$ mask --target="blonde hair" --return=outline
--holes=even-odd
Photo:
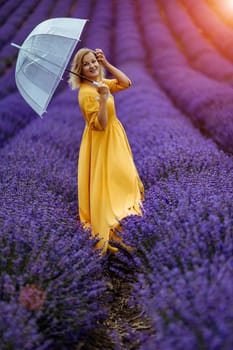
[[[72,90],[78,89],[81,83],[84,79],[82,77],[78,76],[80,73],[81,76],[82,72],[82,69],[83,59],[85,55],[89,53],[93,53],[95,56],[95,51],[91,49],[87,48],[80,48],[75,55],[71,64],[71,71],[77,74],[79,74],[77,75],[71,73],[69,73],[69,77],[68,82],[71,87]],[[100,79],[101,81],[104,77],[104,70],[101,64],[100,67]]]

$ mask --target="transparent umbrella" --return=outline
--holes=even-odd
[[[86,19],[68,18],[54,18],[44,21],[35,27],[25,40],[21,46],[15,44],[11,44],[19,49],[19,52],[16,64],[15,77],[17,88],[25,100],[41,118],[47,107],[65,71],[74,50],[78,42],[84,27],[87,21]]]

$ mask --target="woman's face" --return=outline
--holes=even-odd
[[[98,62],[94,53],[90,52],[83,57],[82,70],[82,74],[86,76],[88,78],[95,81],[98,79],[100,72],[100,66]]]

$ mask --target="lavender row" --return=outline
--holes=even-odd
[[[168,104],[162,109],[159,103],[161,96],[154,102],[153,111],[149,99],[136,101],[142,88],[137,85],[138,91],[128,97],[127,101],[121,100],[119,114],[124,116],[129,113],[129,106],[136,106],[131,113],[132,124],[128,128],[131,144],[135,152],[135,159],[143,181],[146,186],[146,200],[144,204],[144,218],[129,217],[123,224],[123,234],[127,243],[137,249],[133,254],[133,261],[122,256],[122,260],[134,271],[138,271],[138,282],[135,286],[135,300],[152,320],[151,334],[157,334],[148,338],[145,333],[143,349],[154,349],[155,346],[162,349],[183,349],[189,343],[189,349],[199,349],[202,344],[210,349],[231,349],[232,338],[231,331],[231,322],[232,308],[228,306],[232,301],[232,254],[233,250],[232,233],[232,203],[233,197],[232,184],[233,178],[232,174],[233,166],[232,158],[219,151],[210,140],[205,139],[187,122]],[[153,84],[147,80],[147,86],[155,91]],[[143,73],[137,78],[145,83]],[[213,271],[210,279],[208,271]],[[208,317],[211,313],[211,325]],[[190,302],[190,290],[194,291],[191,296]]]
[[[152,349],[156,347],[163,349],[181,349],[188,346],[190,350],[204,347],[211,349],[231,349],[232,339],[231,327],[232,313],[232,282],[233,273],[232,266],[232,230],[233,224],[231,215],[233,194],[231,189],[233,164],[229,165],[229,159],[220,159],[218,165],[196,174],[177,173],[169,175],[167,179],[160,179],[147,193],[144,216],[143,220],[127,220],[125,234],[128,238],[127,243],[133,245],[137,252],[133,268],[139,271],[138,282],[135,286],[135,298],[152,320],[152,332],[157,336],[149,338],[141,349]]]
[[[181,2],[186,8],[188,12],[197,24],[210,39],[214,44],[229,60],[233,61],[233,52],[231,43],[232,41],[232,30],[226,25],[223,22],[207,3],[200,0],[196,1],[182,0]]]
[[[6,97],[4,100],[0,101],[0,146],[1,148],[15,135],[34,118],[37,118],[34,112],[25,102],[19,94],[14,93]]]
[[[112,28],[111,27],[113,15],[112,8],[112,3],[110,0],[109,2],[97,1],[93,6],[90,2],[90,10],[87,14],[80,10],[80,6],[77,6],[73,14],[75,17],[84,18],[89,20],[86,26],[85,31],[83,35],[84,40],[82,40],[79,47],[85,46],[90,48],[95,49],[99,47],[102,48],[108,57],[110,56],[111,44],[111,32]]]
[[[49,113],[42,120],[36,118],[26,127],[15,135],[1,151],[1,188],[4,195],[1,199],[2,241],[5,253],[1,259],[4,266],[8,255],[8,264],[12,267],[14,256],[20,255],[17,264],[18,270],[6,269],[1,277],[1,285],[7,286],[3,289],[4,303],[0,305],[2,312],[8,309],[8,319],[3,328],[1,342],[6,349],[11,341],[13,349],[72,348],[77,343],[89,344],[90,335],[96,328],[98,323],[106,317],[107,313],[103,302],[107,286],[98,254],[94,252],[94,241],[90,240],[88,234],[81,230],[77,215],[77,156],[84,122],[77,105],[76,91],[74,94],[66,85],[66,91],[55,96],[49,107]],[[16,334],[14,318],[15,313],[19,323]],[[29,301],[34,297],[37,301],[36,305]],[[25,331],[31,324],[32,328],[25,335]],[[9,240],[3,240],[6,235]],[[12,253],[9,259],[9,249]]]
[[[155,345],[162,349],[176,349],[182,349],[191,336],[189,348],[193,349],[200,348],[199,337],[204,345],[210,344],[208,349],[215,349],[214,341],[218,342],[219,349],[231,349],[231,325],[229,321],[233,310],[229,306],[229,300],[232,304],[232,254],[233,250],[232,233],[232,201],[233,197],[232,186],[232,173],[233,167],[232,158],[226,156],[214,148],[210,142],[192,134],[192,128],[177,123],[175,119],[173,124],[161,118],[157,123],[157,130],[144,126],[144,134],[140,123],[138,127],[144,136],[139,137],[137,133],[133,134],[134,143],[138,142],[144,158],[135,158],[142,178],[147,188],[143,219],[129,218],[123,225],[123,234],[127,243],[137,250],[133,253],[134,263],[124,260],[133,271],[139,271],[138,277],[139,283],[135,285],[135,300],[151,318],[153,326],[151,332],[157,336],[149,339],[142,349],[153,349]],[[200,273],[204,268],[207,272],[213,268],[216,273],[216,278],[209,281],[205,275],[205,286],[200,285],[204,275]],[[154,132],[156,146],[147,141],[149,132]],[[219,301],[210,303],[205,296],[214,289],[213,299]],[[190,288],[196,291],[193,295],[195,306],[190,301]],[[177,282],[186,279],[186,274],[191,278],[181,285]],[[209,317],[203,316],[212,314],[212,323],[209,330]],[[216,267],[213,263],[214,259],[224,263],[223,268],[220,262]],[[226,277],[217,284],[224,270]],[[150,156],[151,148],[155,151],[154,157]]]
[[[151,68],[154,75],[159,81],[161,85],[170,96],[174,102],[185,114],[189,115],[194,124],[202,130],[207,135],[213,138],[217,144],[227,152],[233,152],[232,135],[233,135],[232,104],[232,89],[226,84],[214,81],[191,69],[186,63],[184,59],[174,43],[165,25],[160,16],[153,14],[152,9],[157,14],[159,9],[153,1],[148,1],[146,5],[139,1],[140,10],[144,9],[143,13],[147,14],[141,17],[141,23],[144,27],[144,40],[150,53],[152,63]],[[147,17],[148,13],[152,19],[149,22]],[[155,44],[157,49],[153,50]]]
[[[128,1],[123,3],[117,2],[115,10],[116,24],[114,28],[114,40],[115,38],[114,46],[114,50],[117,60],[118,65],[120,65],[129,62],[131,65],[138,61],[145,61],[146,65],[148,57],[147,59],[145,52],[144,44],[141,40],[139,29],[135,14],[135,3],[131,1]]]
[[[171,102],[166,95],[148,74],[142,62],[141,63],[125,64],[121,66],[126,73],[131,77],[133,85],[131,89],[127,90],[116,96],[117,112],[119,117],[125,126],[135,159],[139,166],[139,170],[146,188],[147,189],[155,185],[158,179],[167,177],[172,173],[175,175],[180,172],[189,173],[200,173],[211,167],[215,167],[215,165],[223,155],[218,149],[213,141],[204,137],[197,128],[195,129],[189,119],[183,115]]]
[[[8,18],[10,14],[12,14],[20,3],[20,0],[13,2],[5,1],[5,2],[1,4],[0,13],[0,25],[3,25]]]
[[[2,147],[8,142],[9,142],[12,137],[18,133],[29,123],[34,119],[38,119],[38,115],[34,111],[26,102],[22,97],[19,92],[13,92],[7,95],[4,99],[0,100],[0,147]],[[64,89],[67,88],[67,81],[62,81],[59,85],[56,91],[54,97],[54,101]],[[67,80],[67,76],[64,75],[64,79]]]
[[[65,2],[60,0],[61,1],[57,1],[52,7],[49,16],[50,18],[61,17],[71,17],[71,10],[73,1],[71,0],[69,0]]]
[[[77,219],[76,158],[81,135],[75,110],[67,104],[67,99],[62,107],[62,101],[52,108],[51,115],[45,122],[37,119],[29,125],[19,134],[1,151],[1,210],[1,244],[2,248],[1,263],[1,281],[3,301],[2,307],[3,311],[8,301],[8,314],[9,322],[4,326],[3,335],[8,334],[8,340],[3,337],[1,341],[5,347],[15,339],[15,349],[19,348],[17,341],[22,341],[23,333],[16,337],[13,319],[15,311],[22,316],[19,329],[26,330],[29,320],[37,325],[28,335],[28,339],[33,336],[32,332],[36,332],[36,338],[42,339],[45,344],[49,343],[51,347],[68,349],[77,342],[86,341],[98,321],[106,317],[106,310],[102,304],[101,297],[106,291],[106,285],[98,254],[94,252],[94,241],[89,239],[89,235],[81,229]],[[32,301],[33,296],[38,301],[35,306]]]
[[[121,37],[122,31],[127,29],[122,41],[116,41],[115,47],[117,54],[115,58],[117,63],[131,78],[133,83],[133,87],[116,96],[116,100],[119,106],[119,114],[126,123],[126,129],[129,130],[129,138],[132,144],[136,160],[142,160],[144,163],[140,170],[144,175],[144,181],[148,189],[156,180],[157,176],[166,175],[175,164],[178,168],[182,167],[183,171],[190,171],[195,168],[197,172],[204,167],[202,156],[205,156],[205,166],[209,166],[215,158],[218,151],[212,141],[205,138],[195,129],[187,118],[179,111],[168,97],[148,73],[142,56],[141,60],[133,61],[128,59],[128,51],[121,52],[120,48],[131,45],[133,52],[138,52],[140,48],[140,42],[136,41],[133,46],[131,30],[136,37],[138,34],[138,28],[133,20],[129,21],[129,27],[123,26],[124,18],[122,14],[127,12],[126,8],[129,8],[129,3],[119,6],[117,25],[115,28],[117,38]],[[203,150],[203,143],[207,142],[209,149],[212,149],[212,154]],[[164,136],[163,142],[157,138],[157,132],[163,132]],[[182,141],[179,145],[175,142],[175,137],[177,133]],[[151,175],[148,171],[148,166],[152,162]],[[137,142],[138,139],[143,139],[143,143]],[[168,168],[163,168],[165,164]],[[133,136],[130,135],[133,130]],[[200,145],[198,148],[196,142]],[[171,161],[167,162],[170,157]]]
[[[10,13],[7,20],[4,25],[1,26],[0,31],[1,40],[0,41],[1,47],[9,43],[11,39],[15,34],[22,24],[33,10],[35,8],[37,1],[35,0],[33,2],[27,1],[16,7],[15,10]]]
[[[152,319],[151,338],[144,334],[142,349],[154,349],[155,346],[162,349],[181,349],[185,347],[196,349],[202,345],[212,349],[216,348],[230,350],[232,341],[230,317],[233,309],[228,307],[232,299],[232,230],[233,224],[231,215],[233,194],[232,189],[232,158],[219,151],[211,140],[202,136],[176,108],[148,74],[142,63],[125,63],[121,67],[131,76],[134,86],[123,95],[116,98],[119,104],[118,113],[126,124],[129,137],[139,171],[146,188],[146,199],[143,219],[132,217],[125,220],[123,234],[127,243],[137,249],[133,254],[134,263],[123,254],[121,259],[135,271],[139,271],[138,277],[139,281],[135,286],[135,300]],[[209,278],[208,271],[216,271],[216,277]],[[205,296],[213,290],[213,302]],[[190,300],[190,281],[193,289],[192,304]],[[128,45],[127,39],[131,35],[125,35],[123,45]],[[211,326],[209,330],[209,318],[204,316],[212,314]],[[224,271],[225,277],[217,284]],[[121,21],[115,31],[121,30]],[[205,285],[200,287],[203,278]],[[228,310],[222,316],[222,310]],[[215,305],[214,299],[220,303]]]
[[[167,21],[167,23],[171,31],[178,46],[181,45],[181,49],[187,58],[190,65],[195,69],[199,70],[206,75],[212,78],[220,81],[227,82],[232,86],[233,82],[233,64],[220,54],[205,38],[200,32],[186,12],[180,5],[174,2],[169,2],[162,0],[161,2]]]
[[[16,49],[9,44],[12,42],[21,45],[27,36],[35,26],[36,20],[40,21],[41,17],[41,21],[46,18],[49,10],[48,4],[44,1],[45,2],[41,1],[36,8],[32,6],[30,2],[25,2],[26,10],[28,5],[32,11],[34,10],[31,14],[27,13],[27,17],[24,19],[24,23],[18,27],[13,23],[7,21],[5,25],[2,29],[2,35],[3,37],[7,36],[7,40],[1,49],[1,60],[5,65],[5,70],[2,66],[2,75],[6,69],[12,65],[15,60],[16,54]],[[19,18],[22,21],[21,15]],[[20,9],[22,5],[18,8]],[[11,17],[14,19],[14,16]],[[26,12],[25,14],[26,17]]]

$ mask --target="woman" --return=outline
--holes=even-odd
[[[85,228],[90,228],[93,235],[100,238],[96,248],[101,248],[104,253],[108,249],[116,253],[117,248],[110,245],[109,241],[115,240],[125,246],[119,234],[120,220],[129,215],[142,215],[141,204],[144,193],[144,189],[135,166],[125,131],[116,114],[112,93],[128,88],[131,84],[129,78],[121,71],[109,63],[101,49],[92,50],[87,48],[82,48],[76,54],[73,60],[71,71],[78,75],[70,74],[69,82],[73,90],[79,88],[78,100],[80,108],[84,116],[86,123],[81,142],[78,165],[78,194],[80,219]],[[108,70],[114,79],[104,79],[104,69]]]

